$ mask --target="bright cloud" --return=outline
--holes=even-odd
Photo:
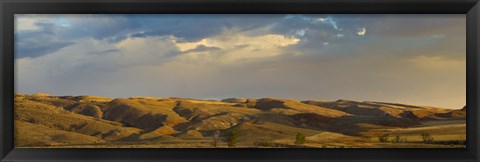
[[[271,34],[250,36],[245,34],[232,31],[226,31],[217,36],[206,38],[196,42],[178,42],[174,39],[172,39],[173,43],[177,46],[180,51],[187,52],[199,47],[202,47],[218,49],[218,51],[193,51],[179,57],[182,59],[198,60],[198,56],[204,59],[215,59],[211,61],[223,61],[234,62],[239,60],[263,58],[280,55],[284,53],[282,47],[285,47],[298,44],[300,39],[293,37],[288,37],[283,35]]]
[[[357,33],[357,35],[362,36],[364,36],[366,33],[366,29],[364,26],[362,29],[361,27]]]
[[[270,34],[266,35],[254,36],[252,37],[239,34],[237,35],[229,35],[228,37],[224,36],[209,38],[203,39],[197,42],[189,42],[183,43],[179,42],[175,42],[175,45],[182,51],[190,50],[200,45],[203,45],[209,47],[216,47],[224,49],[228,49],[235,48],[241,46],[246,46],[252,49],[264,49],[282,47],[296,44],[301,40],[297,38],[289,38],[285,36],[281,35],[276,35]]]

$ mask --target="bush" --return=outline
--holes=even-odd
[[[238,138],[238,130],[236,129],[232,129],[229,133],[227,139],[228,148],[229,147],[235,147],[238,141],[237,142]]]
[[[421,134],[423,142],[424,143],[425,143],[429,144],[434,142],[434,140],[432,136],[431,137],[430,133],[425,132]]]
[[[34,124],[38,122],[35,118],[29,118],[28,117],[27,122],[31,123],[35,123]]]
[[[394,143],[400,143],[401,141],[401,136],[398,134],[396,134],[394,139],[393,142]]]
[[[379,141],[380,142],[388,142],[389,133],[388,135],[388,133],[386,134],[381,135],[378,137]]]
[[[220,141],[220,132],[221,131],[218,130],[214,131],[214,132],[212,140],[214,141],[212,141],[212,145],[215,147],[217,147]]]
[[[297,133],[296,137],[295,144],[300,145],[304,144],[305,142],[305,136],[301,133]]]
[[[267,147],[276,147],[276,145],[273,140],[256,140],[258,141],[254,141],[254,145],[256,146]]]

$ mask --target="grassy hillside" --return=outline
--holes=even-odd
[[[357,148],[400,147],[429,147],[433,148],[456,147],[465,147],[465,121],[466,109],[451,110],[432,107],[380,102],[339,100],[335,101],[298,101],[286,99],[268,98],[255,99],[231,98],[220,101],[182,98],[161,98],[137,96],[128,98],[111,98],[95,96],[52,96],[40,93],[31,95],[15,94],[15,146],[20,147],[33,147],[112,148],[145,148],[226,147],[300,147],[338,148],[353,147]],[[433,140],[425,143],[421,135],[427,133]],[[378,137],[388,134],[381,142]],[[298,142],[299,134],[303,138],[302,142]],[[401,140],[395,141],[396,136],[400,136]]]

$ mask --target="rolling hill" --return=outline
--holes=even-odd
[[[239,98],[230,98],[219,101],[182,98],[162,98],[137,96],[128,98],[111,98],[95,96],[51,96],[47,94],[40,93],[31,95],[21,94],[15,94],[15,147],[105,147],[110,148],[139,147],[213,147],[212,142],[217,131],[220,141],[216,147],[226,147],[232,132],[237,132],[235,139],[238,147],[399,147],[448,147],[452,145],[436,144],[423,144],[417,141],[410,143],[406,142],[399,145],[383,143],[373,140],[384,134],[400,134],[415,139],[423,132],[427,132],[447,143],[454,141],[464,141],[465,137],[460,130],[465,129],[466,108],[454,110],[423,106],[381,102],[340,100],[334,101],[297,101],[288,99],[268,98],[251,99]],[[295,144],[295,136],[299,134],[306,136],[305,143],[300,146]],[[454,147],[460,147],[465,146],[460,144]]]

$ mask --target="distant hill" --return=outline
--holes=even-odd
[[[241,98],[230,98],[219,101],[178,98],[160,98],[139,96],[127,98],[111,98],[95,96],[54,96],[39,93],[31,95],[15,94],[15,146],[21,147],[126,147],[212,147],[211,142],[215,132],[219,130],[222,143],[226,148],[225,140],[233,130],[238,131],[238,142],[240,146],[248,147],[259,146],[298,147],[291,143],[297,133],[304,134],[309,142],[305,147],[318,147],[328,145],[337,146],[374,146],[369,139],[388,129],[403,129],[419,127],[425,123],[440,122],[453,124],[445,121],[460,121],[465,119],[467,109],[453,110],[432,107],[380,102],[339,100],[335,101],[298,101],[286,99],[270,98],[251,99]]]
[[[449,116],[444,114],[451,113],[455,113],[459,110],[454,110],[424,106],[418,106],[402,104],[392,103],[379,102],[365,101],[361,102],[357,101],[342,100],[338,100],[333,102],[317,101],[301,101],[304,103],[338,110],[349,113],[355,115],[366,116],[387,117],[408,119],[415,120],[436,120],[454,118],[462,118],[462,115],[457,115]]]

